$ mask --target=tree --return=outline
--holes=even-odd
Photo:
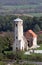
[[[0,51],[1,53],[4,49],[8,48],[8,42],[5,37],[0,37]]]
[[[36,32],[39,32],[40,30],[40,28],[38,24],[36,24],[33,29],[35,33]]]

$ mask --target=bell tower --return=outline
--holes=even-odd
[[[23,39],[23,20],[19,18],[18,18],[14,20],[14,36],[15,34],[14,38],[15,40],[13,44],[13,51],[20,50],[24,50],[24,43],[25,43]]]

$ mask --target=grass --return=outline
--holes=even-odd
[[[24,64],[20,64],[23,65],[37,65],[35,64],[30,64],[26,63],[28,64],[25,63]],[[15,63],[12,65],[20,65]]]
[[[42,54],[31,53],[31,55],[26,55],[25,58],[26,60],[33,61],[37,61],[42,62]],[[42,50],[42,44],[39,44],[40,47],[35,50]]]
[[[38,50],[42,50],[42,44],[39,44],[40,47],[36,49]]]
[[[42,62],[42,54],[37,54],[33,53],[30,55],[26,55],[25,60],[32,61],[37,61],[35,62],[39,61],[37,62]]]
[[[5,63],[1,61],[0,60],[0,65],[6,65],[6,63]]]

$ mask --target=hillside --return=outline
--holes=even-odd
[[[33,4],[37,4],[42,3],[42,0],[0,0],[0,4],[1,3],[5,5],[22,5]]]
[[[36,16],[42,16],[42,0],[0,0],[0,13],[1,15],[6,14],[10,15],[11,14],[25,14],[35,15],[36,14]],[[39,15],[39,13],[40,13],[40,14]],[[35,13],[35,14],[34,14],[34,13]]]

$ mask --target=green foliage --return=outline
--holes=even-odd
[[[36,24],[33,29],[35,33],[36,32],[39,32],[40,30],[40,28],[38,24]]]
[[[5,31],[9,30],[12,31],[13,29],[13,25],[14,27],[13,22],[14,18],[16,18],[16,16],[0,16],[0,31]]]
[[[19,60],[23,60],[24,58],[24,52],[22,51],[17,51],[16,54],[16,59]]]
[[[14,59],[14,55],[15,56],[13,52],[11,51],[4,51],[4,53],[8,60],[9,59]]]
[[[32,17],[24,16],[20,16],[21,19],[23,19],[24,23],[23,22],[24,30],[25,31],[29,29],[33,29],[32,30],[37,32],[41,30],[42,30],[42,17]],[[19,16],[12,15],[8,15],[10,16],[0,16],[0,31],[13,31],[14,29],[14,24],[13,20]],[[36,27],[37,27],[37,28],[36,29]]]
[[[42,34],[38,34],[38,38],[42,39]]]
[[[4,56],[1,52],[0,55],[0,62],[4,57]]]
[[[23,63],[24,64],[13,63],[13,65],[37,65],[35,64]]]
[[[38,44],[40,47],[36,49],[38,50],[42,50],[42,43],[38,43]]]
[[[11,46],[13,42],[14,38],[13,37],[14,37],[12,32],[12,36],[11,35],[8,31],[6,34],[5,32],[5,36],[0,36],[0,53],[6,51],[12,50]],[[3,35],[4,35],[4,34],[3,33]]]
[[[0,52],[3,52],[1,51],[5,49],[8,48],[8,42],[5,37],[0,37]]]
[[[1,61],[0,60],[0,65],[6,65],[6,63],[5,63]]]
[[[20,60],[24,60],[33,61],[42,61],[42,54],[34,54],[28,55],[24,55],[24,52],[20,51],[16,52],[9,51],[7,52],[6,53],[6,57],[9,59],[16,59],[17,62],[15,63],[19,63]]]
[[[28,55],[25,56],[25,60],[32,61],[37,61],[42,62],[42,54],[38,54],[32,53],[34,54]]]
[[[17,62],[20,60],[24,59],[24,52],[20,51],[12,52],[14,51],[4,51],[5,56],[9,59],[13,59],[17,60]]]

